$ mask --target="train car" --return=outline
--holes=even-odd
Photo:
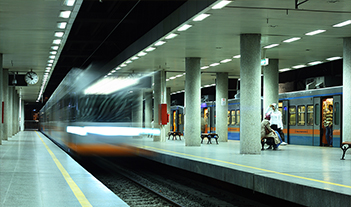
[[[108,79],[109,83],[103,82],[102,85],[113,83],[115,89],[119,85],[112,82],[118,78],[113,78],[96,80],[95,78],[89,79],[89,71],[84,71],[77,69],[73,69],[64,79],[44,106],[40,112],[40,130],[43,133],[67,151],[75,155],[84,156],[100,155],[101,156],[130,156],[134,155],[134,149],[127,146],[128,142],[132,139],[140,137],[144,134],[154,133],[159,134],[159,131],[152,129],[146,129],[141,127],[142,117],[139,98],[140,94],[132,93],[133,89],[143,87],[145,84],[151,87],[151,77],[146,80],[138,80],[134,85],[122,90],[106,93],[106,88],[91,88]],[[122,79],[117,79],[120,83]],[[101,92],[95,90],[102,90]]]
[[[326,131],[324,124],[326,112],[329,105],[333,105],[333,147],[340,147],[342,140],[341,134],[342,124],[342,86],[332,87],[283,93],[279,94],[279,101],[278,105],[281,112],[283,121],[285,142],[292,144],[314,146],[328,146],[325,135]],[[240,99],[228,99],[228,117],[227,121],[228,127],[228,140],[240,140]],[[216,131],[215,110],[216,103],[214,102],[201,103],[202,117],[206,122],[205,132],[210,133],[208,132],[214,133]],[[264,112],[262,108],[261,116],[262,118]],[[263,105],[263,100],[260,104]]]
[[[181,135],[184,135],[184,116],[183,118],[184,111],[184,107],[182,106],[171,106],[170,123],[170,131],[175,132],[180,132]]]

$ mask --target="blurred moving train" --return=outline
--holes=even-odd
[[[98,76],[91,70],[72,69],[67,75],[44,106],[40,111],[40,131],[58,144],[67,151],[76,155],[88,156],[92,155],[113,156],[129,156],[134,154],[134,149],[127,146],[128,142],[134,138],[140,137],[144,134],[159,133],[159,131],[151,129],[143,129],[141,126],[142,120],[142,112],[140,107],[142,100],[139,93],[132,91],[137,88],[139,92],[141,88],[151,88],[151,77],[134,78],[126,77],[112,77],[97,79]],[[116,89],[121,86],[125,87],[132,82],[127,88],[116,91],[106,91],[112,88]],[[122,83],[126,80],[128,83]]]
[[[325,118],[325,114],[329,105],[333,105],[333,147],[340,147],[342,140],[341,141],[342,118],[342,86],[337,87],[333,87],[300,91],[294,92],[290,92],[279,94],[279,109],[282,114],[283,123],[284,127],[283,131],[285,136],[285,141],[290,144],[314,146],[327,146],[327,142],[325,136],[325,128],[323,124]],[[240,140],[240,99],[230,99],[228,102],[228,140]],[[215,102],[201,103],[202,115],[206,123],[205,132],[215,132],[216,128],[215,121],[216,115]],[[176,131],[183,132],[184,130],[183,106],[171,106],[171,131]],[[264,110],[262,109],[261,117],[263,117]]]

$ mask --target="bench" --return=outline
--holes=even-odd
[[[217,144],[218,144],[218,138],[219,138],[218,134],[214,133],[201,133],[201,137],[202,141],[201,139],[201,144],[203,143],[203,139],[206,137],[208,140],[207,144],[212,144],[211,139],[212,138],[214,138],[215,139]]]
[[[350,148],[351,148],[351,141],[346,141],[342,143],[341,148],[343,150],[343,154],[341,160],[346,160],[344,158],[347,150]]]
[[[168,139],[169,141],[171,134],[172,136],[172,140],[177,140],[176,136],[180,137],[179,138],[180,141],[181,139],[181,137],[182,133],[180,132],[176,132],[170,131],[168,134]]]

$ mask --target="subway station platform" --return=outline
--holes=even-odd
[[[49,207],[84,206],[99,206],[103,207],[110,206],[129,206],[83,168],[79,164],[42,134],[34,131],[23,131],[18,133],[7,141],[3,141],[0,147],[0,206],[9,207]]]
[[[218,144],[203,144],[199,147],[186,147],[184,140],[168,140],[165,142],[155,142],[150,138],[142,138],[144,139],[133,140],[133,146],[138,147],[140,151],[145,150],[153,156],[148,156],[148,158],[156,161],[211,177],[230,183],[296,203],[307,206],[329,207],[333,206],[338,207],[347,207],[351,206],[351,156],[349,152],[345,155],[345,160],[341,160],[342,152],[341,148],[325,147],[319,147],[292,145],[280,146],[278,150],[263,150],[260,155],[246,155],[240,154],[240,141],[221,142]]]

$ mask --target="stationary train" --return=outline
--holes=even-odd
[[[141,103],[140,98],[140,94],[132,93],[133,89],[149,85],[151,88],[151,78],[147,78],[142,80],[138,79],[137,83],[126,90],[121,90],[108,94],[104,94],[98,91],[106,92],[106,88],[95,87],[95,89],[90,87],[98,86],[101,82],[96,82],[96,74],[91,75],[89,70],[85,71],[77,69],[73,69],[64,79],[44,106],[40,111],[40,131],[54,141],[67,151],[75,155],[84,156],[98,155],[103,156],[133,156],[135,149],[128,146],[128,142],[134,138],[140,137],[144,134],[157,133],[157,130],[148,131],[140,126],[142,117],[137,112],[140,108]],[[106,86],[112,82],[116,88],[124,84],[113,83],[114,79],[109,78],[110,83],[101,83]],[[128,84],[133,80],[128,79]]]
[[[314,146],[327,146],[327,142],[325,136],[325,128],[323,124],[325,118],[325,114],[329,105],[333,105],[333,147],[340,147],[342,140],[341,141],[342,118],[342,86],[337,87],[333,87],[283,93],[279,94],[279,110],[281,111],[282,115],[284,129],[285,141],[290,144]],[[228,102],[228,140],[240,140],[240,99],[230,99]],[[205,132],[215,132],[216,128],[215,113],[215,102],[201,103],[202,116],[206,121]],[[171,106],[171,131],[180,131],[184,130],[183,106]],[[262,118],[264,111],[262,108]]]

